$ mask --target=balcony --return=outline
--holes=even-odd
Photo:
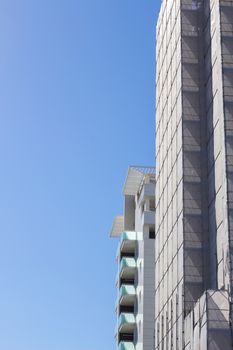
[[[140,194],[139,201],[139,203],[143,202],[147,199],[148,199],[152,198],[151,199],[155,197],[155,183],[145,183],[143,186],[142,190]]]
[[[126,232],[122,232],[121,237],[120,239],[121,243],[125,241],[135,241],[137,240],[137,236],[136,232],[132,231],[124,231]]]
[[[118,349],[119,350],[135,350],[135,347],[133,342],[120,342]]]
[[[148,225],[150,226],[155,225],[155,211],[151,211],[147,210],[143,212],[143,225]]]
[[[121,260],[120,265],[120,277],[122,278],[129,279],[133,279],[135,276],[136,267],[136,263],[135,258],[125,257],[124,256]]]
[[[133,313],[121,313],[119,317],[118,324],[118,326],[119,332],[128,333],[133,332],[135,327],[136,321],[135,322],[135,317]]]
[[[136,246],[137,242],[137,233],[133,231],[126,231],[121,234],[121,237],[119,245],[119,253],[134,253],[135,251]]]
[[[134,286],[132,285],[122,285],[119,291],[119,303],[122,305],[134,305],[134,304],[136,297],[136,290]]]
[[[134,285],[135,283],[135,279],[133,278],[122,278],[120,277],[118,272],[117,272],[115,280],[115,285],[118,290],[122,285]]]

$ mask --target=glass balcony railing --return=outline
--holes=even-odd
[[[135,350],[135,347],[133,342],[120,342],[118,349],[119,350]]]
[[[127,254],[129,253],[134,254],[136,249],[137,243],[137,234],[136,232],[124,231],[126,232],[122,232],[118,248],[118,257],[119,257],[123,254]]]
[[[126,232],[122,232],[120,240],[120,244],[121,243],[125,241],[136,241],[137,239],[137,233],[133,231],[132,232],[130,231],[124,231]]]
[[[124,297],[135,297],[136,295],[136,290],[134,286],[132,285],[122,285],[119,291],[119,299],[122,299]]]
[[[120,289],[119,292],[119,301],[123,300],[127,300],[131,303],[129,304],[133,304],[134,301],[136,296],[136,290],[134,286],[128,286],[123,284]]]
[[[121,313],[119,317],[118,324],[119,329],[123,329],[122,328],[129,330],[133,330],[133,329],[135,325],[135,317],[133,313]]]
[[[122,272],[122,270],[127,269],[135,269],[136,267],[136,263],[135,258],[125,257],[124,256],[121,260],[120,265],[120,272]]]
[[[121,233],[120,240],[117,253],[117,257],[119,258],[123,255],[127,255],[131,254],[131,256],[135,255],[136,250],[137,246],[139,240],[142,240],[142,232],[129,231],[125,231]]]
[[[134,306],[134,305],[136,298],[136,290],[134,286],[128,285],[122,285],[119,291],[118,298],[117,297],[115,308],[117,312],[118,309],[121,305]]]

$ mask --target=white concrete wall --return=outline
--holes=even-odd
[[[138,282],[137,291],[138,307],[136,319],[137,319],[137,343],[136,350],[150,350],[154,348],[154,303],[155,305],[154,292],[155,275],[154,266],[155,252],[154,240],[149,238],[149,226],[144,225],[143,220],[143,214],[144,210],[149,210],[149,198],[142,199],[139,193],[135,198],[135,230],[143,233],[143,240],[138,242],[138,255],[137,259],[138,263]],[[141,191],[144,193],[142,186]]]

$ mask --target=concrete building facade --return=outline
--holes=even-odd
[[[130,167],[128,173],[123,190],[124,196],[124,215],[115,218],[111,232],[111,237],[115,237],[119,239],[117,255],[118,270],[116,279],[117,295],[116,311],[117,317],[117,324],[115,333],[117,349],[122,350],[149,350],[154,349],[154,306],[155,302],[154,293],[155,277],[154,272],[155,250],[154,242],[155,236],[155,173],[154,168],[136,167]]]
[[[155,278],[155,349],[188,349],[203,350],[222,349],[229,350],[233,348],[232,336],[233,258],[233,1],[215,0],[163,0],[157,25],[156,56],[156,181]]]

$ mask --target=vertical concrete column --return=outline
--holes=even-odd
[[[225,165],[224,169],[225,173],[224,200],[225,229],[223,240],[223,245],[222,249],[223,253],[223,261],[224,287],[230,291],[232,301],[233,291],[233,276],[232,272],[233,264],[232,266],[233,258],[233,131],[232,127],[233,119],[233,1],[219,1],[219,5],[221,45],[222,80],[223,84],[222,88],[223,88],[222,94],[223,100],[223,114],[224,118],[222,122],[222,127],[224,147],[224,161]]]
[[[184,312],[186,316],[193,308],[195,303],[202,294],[204,289],[204,273],[205,269],[204,252],[205,237],[207,236],[208,230],[207,204],[206,199],[207,194],[206,179],[206,145],[203,141],[206,137],[206,124],[203,97],[204,90],[203,73],[204,75],[203,52],[203,1],[181,0],[181,27],[182,45],[181,49],[182,83],[182,139],[183,161],[183,238],[184,260]]]

